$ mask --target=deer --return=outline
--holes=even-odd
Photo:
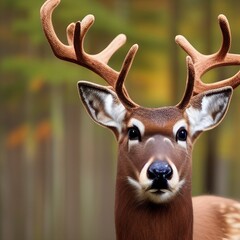
[[[222,35],[222,45],[216,53],[208,55],[202,54],[191,45],[186,38],[180,35],[176,36],[175,42],[186,52],[187,77],[185,91],[181,100],[174,106],[168,106],[156,108],[148,108],[140,106],[131,99],[124,84],[126,78],[138,49],[138,45],[134,44],[127,53],[120,71],[116,71],[107,64],[115,52],[125,44],[126,38],[125,34],[120,34],[102,51],[95,55],[86,53],[84,49],[84,38],[95,20],[93,15],[88,15],[81,20],[70,24],[67,28],[67,36],[68,44],[64,44],[55,33],[52,21],[52,13],[61,0],[47,0],[41,8],[40,13],[43,29],[54,54],[60,59],[77,64],[94,72],[105,80],[109,85],[105,86],[86,81],[78,81],[79,96],[91,118],[98,124],[111,130],[115,136],[118,144],[118,157],[115,196],[115,224],[117,240],[144,240],[149,239],[180,240],[207,240],[240,239],[240,203],[234,200],[216,196],[207,195],[192,197],[192,152],[196,139],[204,132],[218,126],[225,116],[229,107],[233,91],[240,83],[240,72],[227,79],[212,83],[204,83],[201,79],[204,74],[214,68],[233,65],[240,65],[240,55],[229,52],[231,44],[231,32],[227,18],[223,15],[219,15],[218,20]]]

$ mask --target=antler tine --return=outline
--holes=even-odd
[[[115,89],[117,93],[119,98],[120,98],[122,103],[127,107],[133,108],[139,106],[131,100],[128,95],[124,87],[124,82],[128,73],[130,69],[135,56],[138,49],[138,45],[136,44],[134,44],[130,49],[126,56],[124,61],[119,75],[115,85]]]
[[[109,45],[101,52],[100,53],[95,55],[97,57],[101,58],[102,61],[107,64],[110,59],[115,52],[126,43],[126,36],[123,34],[119,34],[119,35],[115,37]]]
[[[70,47],[62,43],[57,36],[54,30],[52,22],[52,14],[54,9],[59,5],[60,1],[61,0],[57,0],[51,1],[53,0],[47,0],[42,6],[40,12],[41,19],[43,27],[44,32],[47,38],[54,53],[58,58],[63,59],[64,59],[64,56],[70,56],[68,57],[73,58],[74,56],[73,52],[72,52]]]
[[[201,77],[209,70],[217,67],[235,65],[240,65],[240,55],[236,54],[228,53],[231,45],[231,33],[229,24],[227,18],[222,14],[218,16],[219,25],[222,33],[222,44],[219,50],[215,54],[205,55],[199,52],[190,44],[186,38],[180,35],[176,37],[175,42],[192,58],[195,71],[195,81],[192,95],[196,95],[204,91],[222,87],[227,86],[232,86],[233,88],[237,87],[240,83],[240,72],[228,79],[223,80],[215,83],[211,83],[207,84],[201,81]],[[185,94],[190,94],[185,92]]]
[[[123,101],[127,106],[132,107],[137,106],[128,96],[127,92],[123,84],[125,78],[130,68],[135,55],[137,49],[136,44],[132,47],[126,57],[122,68],[119,72],[113,69],[107,65],[109,60],[116,51],[125,44],[126,40],[126,36],[124,34],[120,34],[116,37],[112,41],[104,50],[97,54],[91,55],[85,52],[84,47],[84,40],[87,33],[90,28],[93,24],[95,19],[93,15],[88,15],[81,21],[74,23],[69,24],[66,30],[67,36],[68,45],[63,44],[58,38],[54,30],[52,22],[52,15],[53,11],[57,6],[60,2],[60,0],[47,0],[43,5],[40,11],[41,18],[43,29],[53,51],[56,56],[61,59],[72,62],[85,67],[89,69],[97,74],[107,81],[110,86],[114,88],[119,82],[122,86],[118,89],[120,94]]]
[[[203,57],[203,55],[195,49],[185,37],[181,35],[177,35],[175,38],[175,42],[190,56],[193,61],[193,63],[194,63],[198,61],[198,59]]]
[[[223,59],[227,54],[230,49],[231,45],[231,33],[229,24],[227,18],[222,14],[221,13],[218,17],[219,24],[222,34],[222,39],[223,39],[221,48],[219,50],[216,56],[216,58]]]
[[[70,23],[67,28],[66,31],[68,43],[69,45],[73,45],[74,32],[75,28],[75,23]]]
[[[190,56],[187,56],[186,60],[187,66],[187,71],[188,75],[187,77],[185,93],[182,99],[176,106],[181,109],[184,109],[188,104],[192,96],[193,91],[194,87],[195,79],[195,71],[193,62]]]

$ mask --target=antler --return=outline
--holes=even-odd
[[[202,82],[201,78],[205,73],[211,69],[222,66],[236,65],[240,65],[240,55],[236,54],[228,53],[231,45],[231,36],[230,27],[227,18],[223,15],[219,15],[218,19],[222,34],[223,40],[222,45],[219,50],[219,51],[213,54],[209,55],[204,55],[199,52],[190,44],[186,38],[180,35],[176,36],[175,40],[191,58],[192,60],[193,68],[190,72],[194,71],[194,78],[190,77],[194,83],[192,83],[189,80],[187,84],[194,85],[191,93],[188,89],[192,90],[191,87],[186,87],[185,95],[183,99],[179,104],[181,106],[186,106],[190,100],[189,95],[196,95],[204,91],[218,88],[226,86],[231,86],[235,89],[240,83],[240,71],[232,77],[218,82],[206,84],[207,83]],[[189,60],[188,62],[189,68],[192,68]]]
[[[47,0],[43,5],[40,11],[40,13],[43,29],[53,51],[56,56],[61,59],[67,61],[72,62],[85,67],[89,69],[94,72],[100,76],[112,87],[113,87],[121,101],[125,106],[131,108],[139,106],[133,102],[130,98],[124,86],[124,81],[129,71],[134,58],[136,53],[138,49],[138,45],[136,44],[132,46],[126,56],[121,69],[119,72],[115,70],[108,66],[108,62],[112,56],[118,49],[124,45],[126,41],[126,37],[124,34],[120,34],[101,52],[92,56],[84,51],[84,40],[87,33],[90,28],[94,22],[94,15],[88,15],[81,21],[75,23],[71,23],[67,28],[67,35],[68,45],[63,44],[59,39],[56,34],[52,22],[52,15],[53,11],[57,6],[60,2],[60,0]]]

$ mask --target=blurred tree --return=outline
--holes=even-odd
[[[176,103],[180,101],[182,94],[182,84],[183,86],[181,79],[179,80],[180,76],[179,63],[179,46],[172,40],[174,40],[176,35],[178,35],[178,27],[180,27],[176,23],[180,18],[181,12],[180,14],[181,8],[181,6],[179,1],[175,0],[170,0],[169,3],[170,15],[171,13],[170,22],[169,39],[173,39],[169,42],[171,42],[170,53],[170,59],[169,57],[171,69],[170,71],[171,75],[171,82],[172,96],[171,94],[172,102]]]

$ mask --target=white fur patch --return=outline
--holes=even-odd
[[[128,127],[136,126],[139,130],[142,136],[143,136],[145,131],[145,127],[143,123],[139,120],[134,118],[130,119],[130,120],[128,124]]]
[[[128,143],[128,150],[129,152],[132,148],[132,147],[136,146],[139,142],[139,140],[129,140]]]
[[[130,120],[128,124],[128,127],[132,127],[135,126],[139,129],[141,136],[143,136],[145,131],[145,127],[143,123],[140,120],[133,118],[131,119]],[[130,151],[132,147],[138,144],[140,142],[137,140],[129,140],[128,143],[128,151]]]
[[[128,176],[127,178],[130,185],[134,187],[137,191],[141,191],[141,184],[140,186],[139,182]]]
[[[226,222],[226,227],[224,230],[225,233],[227,238],[223,238],[223,239],[234,240],[239,240],[240,238],[240,204],[238,203],[231,205],[220,205],[220,213],[224,216],[225,224]]]
[[[150,139],[149,137],[145,143],[144,148],[146,148],[148,144],[150,144],[155,142],[155,138],[154,137],[150,137]]]
[[[201,109],[197,109],[192,106],[186,109],[186,111],[190,124],[190,132],[192,136],[197,132],[202,131],[204,131],[212,128],[219,123],[222,118],[223,117],[225,112],[228,105],[228,98],[224,93],[220,94],[220,93],[215,95],[205,96],[203,97],[201,105]]]
[[[108,115],[111,116],[112,119],[111,120],[106,122],[106,125],[109,126],[115,127],[117,128],[119,133],[121,133],[122,128],[122,124],[124,117],[125,119],[126,110],[124,106],[120,103],[116,103],[113,98],[112,95],[109,94],[106,98],[105,103],[105,110]]]
[[[152,184],[152,180],[150,180],[147,176],[147,171],[149,167],[152,163],[154,160],[154,158],[151,158],[144,166],[141,171],[139,177],[139,182],[143,189],[145,189],[151,185]]]
[[[166,137],[162,140],[167,143],[173,148],[174,148],[174,146],[172,142],[169,138]]]

